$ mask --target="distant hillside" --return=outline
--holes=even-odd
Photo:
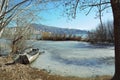
[[[31,24],[31,28],[32,26],[35,30],[49,32],[59,34],[79,34],[77,35],[82,34],[87,34],[87,31],[83,30],[75,29],[61,28],[49,26],[44,25],[40,24]]]

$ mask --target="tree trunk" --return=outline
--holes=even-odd
[[[12,41],[12,49],[11,54],[12,54],[16,53],[17,49],[17,47],[16,43],[24,37],[22,36],[21,36],[16,39]]]
[[[114,31],[115,45],[115,73],[112,79],[113,80],[120,80],[120,0],[111,0],[111,6],[113,11],[114,25]]]

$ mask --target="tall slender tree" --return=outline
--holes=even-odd
[[[112,80],[120,80],[120,0],[111,0],[111,5],[113,13],[114,21],[114,31],[115,45],[115,74]]]

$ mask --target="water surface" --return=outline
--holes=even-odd
[[[32,45],[34,45],[35,48],[40,48],[38,49],[43,50],[46,52],[43,54],[41,54],[37,60],[30,65],[33,67],[34,67],[42,69],[46,69],[48,71],[52,74],[56,74],[66,76],[70,76],[87,77],[92,77],[100,75],[113,75],[114,73],[114,48],[113,46],[101,45],[92,45],[88,43],[84,42],[68,41],[55,41],[57,42],[51,41],[38,41],[36,42],[32,41],[27,42]]]

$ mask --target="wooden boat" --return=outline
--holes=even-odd
[[[39,49],[28,49],[30,50],[26,50],[22,53],[17,56],[15,60],[15,63],[28,64],[32,63],[33,61],[37,59],[40,54],[44,52],[40,52]]]

